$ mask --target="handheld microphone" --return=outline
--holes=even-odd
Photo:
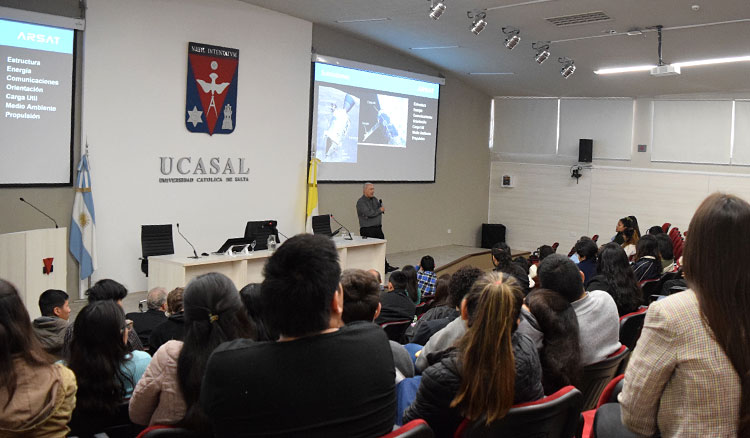
[[[188,258],[198,259],[199,258],[196,251],[194,246],[192,244],[181,232],[179,223],[177,223],[176,226],[179,235],[190,245],[193,250],[194,254],[194,256],[189,256]]]
[[[340,226],[339,231],[338,229],[334,235],[343,228],[346,232],[347,233],[344,237],[345,240],[353,240],[353,238],[350,231],[331,214],[330,213],[330,218]]]
[[[383,207],[383,201],[382,197],[379,201],[379,206],[382,207]],[[385,213],[384,211],[380,213],[384,215]]]
[[[59,228],[59,227],[55,219],[50,216],[32,204],[27,201],[22,197],[20,197],[19,200],[29,205],[36,210],[51,220],[52,220],[55,225],[55,228]]]

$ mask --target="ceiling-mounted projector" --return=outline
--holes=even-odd
[[[662,77],[663,76],[669,76],[680,75],[681,71],[679,66],[667,65],[660,65],[652,68],[650,72],[652,76]]]

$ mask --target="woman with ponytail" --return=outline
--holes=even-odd
[[[639,435],[652,436],[658,433],[663,437],[750,437],[750,272],[745,265],[750,246],[750,204],[735,196],[715,192],[698,207],[689,225],[690,232],[683,254],[685,276],[690,289],[654,303],[649,307],[641,336],[631,358],[625,375],[623,392],[619,395],[623,424]]]
[[[201,382],[209,356],[220,343],[239,338],[249,338],[253,336],[252,327],[235,286],[226,276],[218,273],[208,273],[193,279],[184,290],[183,304],[185,323],[184,341],[170,340],[157,350],[151,363],[136,387],[130,402],[129,413],[132,421],[141,425],[174,424],[199,432],[210,432],[208,419],[201,409],[199,401]]]
[[[477,280],[461,304],[461,317],[467,321],[468,331],[457,343],[456,348],[446,351],[440,361],[425,370],[414,403],[404,412],[404,422],[419,418],[425,419],[433,430],[436,437],[452,437],[456,429],[464,418],[489,424],[505,416],[513,404],[536,400],[543,397],[540,361],[534,344],[528,337],[516,332],[523,296],[515,279],[507,274],[492,272]]]

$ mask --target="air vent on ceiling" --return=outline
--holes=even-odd
[[[612,19],[607,14],[602,11],[590,12],[556,17],[546,18],[547,21],[559,27],[565,26],[578,25],[599,22],[608,21]]]

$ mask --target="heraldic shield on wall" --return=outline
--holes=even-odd
[[[214,134],[228,134],[234,131],[236,124],[237,102],[237,78],[239,50],[190,42],[188,46],[188,59],[185,120],[187,129],[192,132]]]

